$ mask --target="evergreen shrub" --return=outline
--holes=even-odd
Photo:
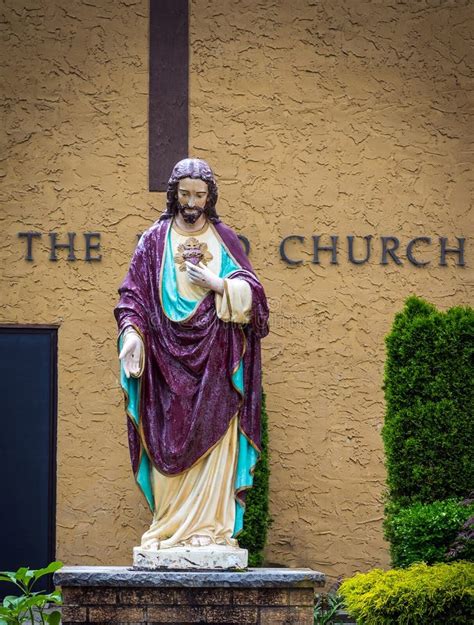
[[[268,528],[270,524],[269,509],[269,477],[268,440],[268,419],[266,408],[265,394],[262,390],[261,418],[262,436],[261,441],[262,445],[261,454],[255,469],[253,486],[247,493],[243,529],[238,538],[240,548],[248,549],[249,566],[254,567],[262,566],[263,560],[263,551],[265,546]]]
[[[448,560],[446,549],[454,540],[465,522],[474,512],[474,502],[469,507],[451,499],[427,504],[415,503],[408,507],[400,510],[397,514],[389,515],[385,523],[386,535],[391,544],[392,565],[396,567],[406,567],[413,563],[422,561],[429,564]]]
[[[404,310],[396,316],[391,333],[386,338],[387,354],[384,389],[387,408],[383,432],[386,460],[389,510],[399,509],[416,502],[429,503],[439,500],[465,497],[474,484],[474,464],[472,460],[472,444],[474,427],[474,309],[467,307],[455,307],[445,313],[437,311],[432,305],[416,297],[410,297],[406,302]]]
[[[456,562],[449,564],[442,563],[430,566],[423,563],[413,565],[407,569],[394,569],[386,572],[376,568],[365,574],[359,574],[343,582],[339,592],[343,597],[348,611],[357,621],[357,625],[465,625],[472,622],[474,611],[474,564],[467,562]]]

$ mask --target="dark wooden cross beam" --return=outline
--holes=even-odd
[[[188,156],[188,139],[189,119],[188,110],[189,58],[189,13],[188,0],[150,0],[149,63],[149,191],[165,191],[170,174],[175,163]]]

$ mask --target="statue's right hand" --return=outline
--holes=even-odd
[[[126,377],[129,379],[130,375],[137,376],[140,371],[144,349],[141,337],[134,331],[130,331],[125,334],[122,348],[120,352],[119,357],[122,363]]]

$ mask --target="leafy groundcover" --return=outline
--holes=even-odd
[[[465,625],[473,622],[474,612],[474,563],[460,561],[449,564],[442,563],[431,566],[422,563],[413,565],[407,569],[397,569],[386,571],[376,569],[364,574],[359,574],[343,582],[339,591],[343,597],[348,611],[357,621],[357,625]]]

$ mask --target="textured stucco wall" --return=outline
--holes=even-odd
[[[270,421],[272,526],[266,554],[269,562],[318,568],[333,576],[389,563],[381,528],[384,473],[380,431],[383,419],[383,338],[407,295],[417,293],[443,308],[468,302],[473,279],[469,240],[466,267],[438,267],[436,246],[422,255],[433,260],[429,267],[379,265],[381,235],[396,235],[405,243],[414,236],[466,236],[470,233],[469,208],[471,153],[469,90],[472,86],[472,3],[461,1],[384,2],[222,1],[191,1],[190,153],[210,160],[220,181],[220,215],[251,240],[253,262],[267,289],[272,309],[272,331],[264,343],[264,371]],[[164,202],[164,195],[147,193],[147,64],[148,8],[146,0],[112,1],[6,0],[3,6],[2,75],[6,147],[2,151],[2,211],[0,217],[1,323],[59,323],[59,382],[57,556],[71,564],[128,564],[133,544],[150,519],[130,472],[121,394],[118,385],[112,309],[138,233],[153,221]],[[374,235],[373,259],[362,267],[349,264],[343,239],[338,265],[310,264],[312,235]],[[48,262],[47,232],[102,232],[102,263]],[[306,236],[306,244],[289,246],[288,251],[307,262],[288,268],[278,257],[278,242],[289,233]],[[35,243],[35,261],[28,264],[17,231],[42,231],[43,239]],[[83,235],[78,235],[78,257],[83,257]]]

